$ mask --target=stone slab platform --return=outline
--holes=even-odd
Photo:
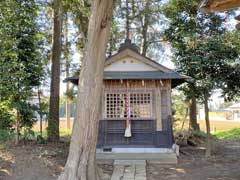
[[[146,161],[142,160],[115,160],[114,163],[114,168],[113,173],[111,179],[112,180],[146,180]]]

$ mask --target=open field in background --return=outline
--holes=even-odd
[[[212,132],[221,131],[228,131],[235,128],[240,128],[240,121],[226,120],[211,120],[210,122],[211,130]],[[71,130],[67,129],[67,126],[65,118],[61,118],[60,121],[60,130],[62,134],[70,134],[71,132]],[[206,129],[205,120],[198,120],[198,122],[200,126],[201,131],[205,131]],[[37,122],[34,126],[34,131],[39,131],[39,122]],[[177,129],[180,129],[182,125],[182,122],[176,122]],[[188,129],[189,123],[188,119],[184,124],[184,128],[187,129]],[[43,122],[43,131],[45,131],[47,126],[47,123],[45,122]],[[71,128],[73,124],[73,118],[71,118]]]
[[[60,124],[60,129],[67,129],[67,123],[65,119],[66,118],[60,118],[60,122],[59,126]],[[40,122],[39,121],[34,125],[33,129],[35,130],[39,130],[40,128]],[[47,122],[45,121],[44,120],[42,126],[43,124],[43,130],[46,130],[47,126]],[[73,118],[71,118],[71,129],[73,125]]]
[[[210,121],[211,127],[211,131],[217,138],[222,139],[236,140],[240,140],[240,123],[239,121],[225,120],[212,120]],[[67,127],[65,119],[62,118],[60,121],[60,136],[63,141],[69,142],[70,140],[72,129],[67,129]],[[198,120],[198,122],[200,126],[201,131],[205,132],[206,127],[205,124],[205,120]],[[176,121],[178,122],[174,123],[174,128],[176,131],[181,130],[182,125],[182,121]],[[39,123],[40,122],[36,123],[33,129],[35,133],[35,138],[38,134],[39,136]],[[43,137],[46,138],[47,138],[47,129],[46,131],[47,123],[45,122],[43,122]],[[187,119],[184,124],[184,129],[188,129],[189,125],[189,121]],[[73,123],[73,118],[71,121],[71,128]]]
[[[232,140],[236,140],[240,141],[240,121],[226,120],[211,120],[210,122],[211,132],[216,138],[221,139]],[[178,121],[174,123],[174,130],[177,132],[182,130],[182,121]],[[198,120],[198,125],[199,123],[201,132],[206,132],[206,129],[205,120]],[[189,127],[189,120],[185,120],[183,130],[187,130]]]
[[[226,120],[210,120],[210,124],[211,132],[222,131],[228,131],[235,128],[240,128],[240,121]],[[200,130],[205,132],[206,130],[206,125],[205,120],[199,120],[197,121],[200,127]],[[174,128],[178,130],[182,128],[183,120],[174,122]],[[185,120],[183,129],[188,129],[189,127],[189,119]]]
[[[228,131],[235,128],[240,128],[240,121],[226,120],[211,120],[210,123],[211,130],[212,132],[221,131]],[[207,130],[206,129],[206,127],[205,120],[198,120],[199,126],[200,124],[200,129],[203,131]]]

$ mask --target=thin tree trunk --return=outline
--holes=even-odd
[[[38,99],[39,109],[40,123],[40,134],[42,138],[42,116],[43,118],[42,111],[41,98],[41,92],[39,88],[38,89]]]
[[[69,60],[70,62],[69,56],[68,33],[68,15],[66,11],[64,21],[63,27],[64,25],[64,54],[65,62],[66,78],[70,77],[69,76],[69,68],[70,64]],[[71,128],[70,121],[70,101],[68,97],[66,97],[66,101],[65,105],[66,115],[67,128],[69,129]],[[70,88],[70,84],[68,81],[66,84],[66,92],[69,92]]]
[[[66,115],[67,129],[71,129],[71,124],[70,115],[71,117],[70,111],[71,113],[70,105],[70,101],[68,97],[66,99]],[[68,82],[67,84],[66,91],[68,92],[70,88],[68,87],[70,86]]]
[[[109,50],[107,54],[108,54],[108,57],[111,57],[113,52],[113,47],[114,49],[113,45],[114,47],[113,35],[114,34],[110,33],[109,44]]]
[[[200,131],[199,124],[198,126],[197,119],[197,107],[196,98],[194,97],[190,100],[189,107],[189,111],[190,123],[189,121],[190,125],[190,129],[194,130],[195,131]]]
[[[136,1],[135,0],[131,0],[132,12],[132,17],[135,17],[136,15],[136,4],[135,6]]]
[[[20,130],[19,126],[20,118],[20,114],[18,108],[16,111],[16,137],[15,144],[18,145],[19,143],[19,141],[20,137],[19,139]]]
[[[110,27],[112,14],[113,4],[112,0],[105,1],[99,0],[92,0],[91,15],[88,30],[88,38],[85,55],[83,59],[79,80],[78,92],[73,130],[68,158],[64,171],[57,180],[98,180],[97,171],[95,161],[96,147],[98,132],[98,127],[100,115],[100,104],[103,81],[103,73],[104,69],[106,45]]]
[[[51,62],[52,60],[51,73],[51,77],[50,98],[50,107],[49,112],[48,133],[48,140],[51,141],[59,141],[59,99],[60,79],[60,66],[61,46],[61,35],[62,25],[61,4],[61,0],[54,0],[53,3],[53,40]]]
[[[126,0],[125,4],[126,2],[126,39],[129,39],[130,37],[130,27],[129,20],[130,22],[129,15],[129,0]]]
[[[207,135],[206,142],[206,151],[205,155],[208,159],[211,155],[211,137],[210,128],[209,113],[208,101],[208,97],[206,95],[204,98],[204,105],[205,115],[206,131]]]
[[[146,1],[144,13],[144,19],[142,28],[142,32],[141,35],[142,33],[141,49],[141,54],[144,56],[146,56],[148,45],[147,39],[147,35],[149,23],[149,15],[150,11],[149,13],[150,0]]]
[[[186,112],[184,116],[183,123],[182,121],[181,132],[184,128],[185,122],[187,120],[188,112],[188,108],[186,108]]]

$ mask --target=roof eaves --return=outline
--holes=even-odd
[[[200,8],[202,12],[206,13],[210,13],[222,11],[226,11],[231,10],[235,8],[240,7],[240,1],[238,0],[203,0],[201,4],[200,3]]]

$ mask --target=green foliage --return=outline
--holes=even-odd
[[[217,138],[222,139],[236,140],[240,140],[240,128],[234,128],[234,129],[227,131],[217,132],[214,134]]]
[[[13,115],[10,110],[9,107],[9,103],[6,101],[2,101],[4,102],[0,102],[0,130],[10,130],[12,126],[14,119]]]
[[[142,47],[140,50],[142,54],[144,48],[146,51],[146,56],[150,57],[159,61],[163,60],[162,54],[164,51],[164,42],[162,42],[162,34],[166,26],[166,20],[159,9],[162,5],[162,0],[134,1],[135,0],[129,1],[128,6],[128,14],[127,11],[126,1],[121,1],[117,0],[119,1],[115,1],[115,5],[110,37],[107,50],[107,56],[111,55],[118,50],[119,46],[123,41],[126,37],[126,24],[127,18],[129,23],[130,38],[138,47]]]
[[[183,93],[179,93],[181,94],[173,95],[172,98],[172,103],[173,113],[176,118],[178,118],[182,119],[187,117],[188,113],[188,104],[186,100],[186,98]]]
[[[184,128],[187,124],[188,110],[188,100],[187,102],[186,98],[182,92],[178,93],[180,94],[174,94],[172,97],[172,104],[173,118],[174,116],[173,123],[173,127],[175,130]]]
[[[4,141],[13,139],[15,135],[15,134],[12,130],[0,129],[0,141]]]
[[[16,103],[10,105],[14,105],[14,108],[18,109],[20,115],[19,116],[19,128],[24,128],[24,135],[22,136],[25,136],[25,132],[29,132],[29,128],[30,130],[33,126],[33,125],[37,120],[35,116],[36,108],[36,106],[32,105],[31,104],[24,101],[23,101]],[[7,101],[3,101],[0,105],[0,128],[2,131],[6,130],[10,132],[15,128],[12,127],[14,127],[16,116],[12,115],[14,114],[14,112],[9,105],[10,104],[5,104],[6,102]]]
[[[37,120],[35,116],[35,114],[36,106],[32,105],[29,103],[27,103],[23,101],[24,102],[19,102],[17,106],[16,106],[19,111],[20,115],[20,123],[19,121],[20,126],[18,127],[22,128],[25,127],[28,128],[23,131],[29,131],[28,129],[33,127],[33,125]]]
[[[40,117],[41,116],[42,116],[42,120],[47,120],[49,117],[49,103],[47,101],[43,101],[39,104],[37,105],[39,106],[34,106],[36,110],[36,111]]]
[[[106,53],[108,58],[109,57],[113,55],[113,53],[117,51],[119,47],[118,47],[120,43],[121,40],[124,39],[125,39],[125,35],[124,32],[122,32],[120,28],[117,27],[118,23],[116,19],[114,17],[112,20],[112,24],[110,34],[109,43],[107,44],[107,48]]]
[[[35,132],[30,128],[28,127],[23,129],[23,133],[21,137],[22,140],[25,141],[34,140],[35,138]]]
[[[20,127],[31,127],[35,121],[34,114],[34,107],[27,102],[30,101],[32,94],[34,88],[39,86],[43,75],[43,68],[42,45],[43,37],[39,30],[37,23],[38,8],[34,0],[22,0],[16,1],[2,0],[0,7],[0,40],[1,44],[0,51],[0,99],[1,103],[0,107],[0,111],[5,122],[5,128],[10,125],[13,119],[16,120],[16,116],[12,116],[13,113],[19,112],[20,116]]]
[[[7,98],[19,98],[15,96],[20,96],[21,99],[28,95],[32,87],[39,85],[40,75],[42,69],[42,65],[40,59],[39,61],[40,53],[37,49],[39,46],[38,34],[39,34],[35,20],[37,15],[36,12],[37,8],[34,1],[25,1],[21,0],[16,2],[12,1],[3,1],[1,7],[0,30],[1,52],[0,50],[1,57],[0,61],[1,73],[0,80],[1,84],[0,91],[2,99]]]
[[[85,45],[87,35],[89,18],[90,16],[90,5],[89,1],[85,0],[80,1],[78,0],[64,0],[63,3],[63,10],[65,15],[67,15],[69,12],[72,18],[72,19],[78,30],[78,34],[80,35],[78,41],[76,42],[77,44],[77,48],[81,50],[83,50],[83,49]]]
[[[184,1],[178,0],[171,0],[165,7],[163,11],[166,16],[170,21],[169,27],[165,32],[165,37],[171,44],[174,49],[174,53],[175,57],[174,61],[178,71],[192,77],[192,81],[182,88],[189,98],[194,97],[198,98],[202,100],[209,97],[214,89],[219,88],[227,88],[226,92],[229,92],[235,88],[239,91],[239,86],[234,86],[230,77],[234,79],[234,81],[239,82],[239,76],[233,76],[231,72],[235,71],[235,65],[238,60],[239,48],[237,42],[229,40],[230,32],[224,27],[225,18],[220,14],[205,14],[201,12],[198,7],[200,0],[188,0]]]
[[[40,144],[46,144],[47,143],[46,139],[45,139],[40,135],[38,135],[36,141],[37,139],[37,143]]]

